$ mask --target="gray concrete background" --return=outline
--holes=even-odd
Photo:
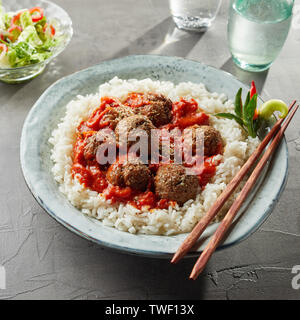
[[[286,44],[279,57],[268,72],[261,74],[251,74],[240,70],[232,64],[227,46],[226,27],[228,1],[223,1],[221,10],[213,26],[203,35],[187,33],[176,30],[169,16],[168,2],[159,0],[56,0],[55,2],[67,10],[73,20],[75,34],[69,47],[49,66],[44,74],[28,83],[14,86],[0,83],[0,180],[0,264],[5,266],[7,274],[7,290],[0,290],[0,299],[300,299],[300,290],[292,290],[291,281],[294,275],[290,272],[294,265],[300,265],[300,211],[299,207],[300,175],[299,167],[300,145],[300,112],[287,131],[290,165],[288,183],[273,213],[254,235],[238,245],[214,254],[205,271],[196,282],[186,280],[195,260],[186,260],[172,267],[168,261],[130,256],[109,251],[76,236],[54,221],[40,208],[31,195],[24,182],[19,163],[19,142],[23,122],[30,109],[41,94],[57,79],[107,59],[138,53],[156,53],[181,56],[203,62],[231,72],[246,83],[255,78],[264,97],[277,97],[288,102],[295,98],[300,99],[299,77],[300,73],[300,13],[296,16]],[[168,45],[162,45],[166,36],[178,40]],[[296,0],[295,4],[300,12],[300,1]]]

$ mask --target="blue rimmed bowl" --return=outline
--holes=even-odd
[[[57,221],[75,233],[100,245],[130,253],[140,255],[169,258],[176,250],[187,234],[181,234],[173,236],[135,235],[104,226],[101,222],[86,216],[68,202],[64,195],[60,193],[51,172],[52,163],[50,159],[51,146],[48,142],[51,133],[60,121],[65,112],[66,104],[77,96],[96,92],[99,85],[116,76],[123,79],[135,78],[139,79],[150,78],[154,80],[167,80],[176,83],[187,81],[204,83],[209,91],[227,94],[228,98],[233,99],[238,89],[242,87],[245,93],[249,88],[231,75],[215,68],[196,62],[180,58],[148,55],[139,55],[108,61],[73,74],[58,81],[46,90],[33,107],[27,117],[24,123],[21,140],[21,163],[24,176],[28,186],[38,203]],[[244,205],[229,234],[220,248],[238,243],[254,232],[271,213],[286,183],[288,168],[288,157],[287,146],[285,139],[281,144],[268,168],[264,174],[264,178],[260,179]],[[204,242],[196,251],[190,252],[188,256],[192,256],[201,251],[219,224],[215,223],[209,226],[203,235]]]

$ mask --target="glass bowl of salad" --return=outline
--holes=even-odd
[[[42,0],[0,0],[0,81],[8,83],[20,83],[26,81],[35,77],[42,73],[49,62],[63,51],[71,40],[73,33],[71,18],[63,9],[50,1]]]

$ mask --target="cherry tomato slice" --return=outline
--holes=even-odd
[[[37,22],[41,20],[42,18],[43,20],[44,14],[44,10],[42,8],[38,7],[35,7],[29,10],[29,11],[32,17],[32,21],[35,22]]]
[[[50,28],[51,36],[53,37],[56,33],[56,31],[53,25],[52,24],[50,25],[47,23],[46,23],[43,29],[43,32],[47,32],[46,31],[48,27]]]
[[[22,32],[22,28],[20,26],[14,25],[12,26],[8,29],[9,34],[11,34],[7,37],[13,42],[17,40],[21,32]]]
[[[20,24],[20,18],[21,14],[25,11],[20,11],[20,12],[13,16],[13,18],[11,20],[11,26],[18,25]]]
[[[1,54],[3,52],[7,52],[8,50],[8,48],[5,44],[1,43],[0,44],[0,48],[1,52],[0,50]]]

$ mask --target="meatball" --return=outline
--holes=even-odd
[[[159,143],[159,153],[161,157],[164,161],[170,159],[170,160],[179,163],[182,159],[183,153],[182,146],[183,148],[182,141],[182,133],[178,128],[178,132],[176,128],[176,130],[172,130],[168,132],[163,132],[163,129],[161,132]]]
[[[97,152],[98,148],[101,144],[109,142],[115,145],[115,137],[108,132],[107,133],[106,129],[102,129],[96,133],[91,136],[87,138],[84,148],[84,158],[87,160],[94,160],[96,157]]]
[[[107,172],[107,179],[111,184],[122,187],[129,187],[133,189],[141,191],[145,191],[149,184],[151,177],[151,173],[149,169],[146,165],[142,163],[137,160],[132,160],[127,162],[123,163],[116,162],[110,166]]]
[[[106,112],[101,120],[102,123],[109,122],[109,127],[114,130],[116,127],[119,121],[127,117],[134,115],[134,113],[130,107],[124,106],[121,106],[117,107],[108,107],[106,110]]]
[[[188,129],[192,129],[193,151],[194,152],[196,152],[196,138],[197,136],[201,144],[200,146],[204,145],[204,155],[207,156],[212,156],[216,154],[220,151],[220,147],[223,146],[223,141],[221,136],[218,130],[217,130],[211,126],[203,125],[204,126],[194,125],[195,126],[188,127]]]
[[[162,142],[159,146],[159,153],[161,157],[164,161],[169,160],[173,161],[175,156],[175,149],[174,144],[170,143],[170,145],[166,144],[165,144]]]
[[[175,152],[177,151],[176,149],[173,141],[170,141],[168,142],[162,139],[159,142],[158,150],[159,154],[159,155],[163,161],[167,161],[169,160],[173,161],[175,157]]]
[[[146,116],[150,119],[154,126],[159,127],[166,124],[170,123],[172,119],[171,108],[172,110],[172,101],[161,94],[156,94],[150,93],[145,95],[144,94],[144,99],[147,100],[147,104],[143,106],[134,109],[135,112],[142,115]]]
[[[97,140],[97,134],[95,134],[86,139],[86,143],[84,147],[84,158],[87,160],[91,160],[94,158],[95,158],[98,146],[102,143]]]
[[[116,162],[109,167],[107,172],[106,175],[107,180],[112,184],[116,186],[125,187],[125,183],[122,171],[123,171],[122,165],[118,162]]]
[[[159,168],[155,177],[155,192],[158,197],[163,199],[167,199],[177,201],[178,205],[183,205],[187,201],[196,197],[199,188],[199,184],[197,176],[193,175],[187,175],[183,166],[176,164],[167,164],[159,167]]]
[[[140,135],[142,131],[146,133],[148,138],[148,145],[150,148],[151,142],[151,130],[155,128],[151,121],[145,116],[141,115],[136,115],[126,118],[122,119],[117,125],[115,131],[117,140],[119,143],[119,145],[124,145],[122,144],[127,143],[128,148],[129,147],[135,143],[137,141],[128,141],[129,135],[131,139],[132,138],[140,136]]]

